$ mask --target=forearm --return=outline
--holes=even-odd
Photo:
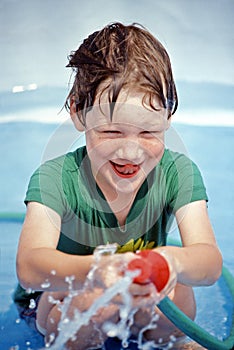
[[[19,280],[22,286],[27,289],[28,288],[35,290],[57,291],[68,290],[68,282],[66,281],[66,277],[74,276],[73,287],[75,289],[80,288],[83,284],[90,269],[93,262],[93,255],[82,256],[70,255],[51,248],[37,248],[33,249],[22,257],[17,259],[17,272]]]
[[[222,269],[222,258],[219,250],[215,245],[209,244],[200,243],[184,247],[180,247],[168,246],[156,249],[157,252],[164,251],[169,255],[173,257],[174,262],[177,275],[177,280],[179,283],[191,286],[197,286],[210,285],[214,283],[219,277],[221,273]]]

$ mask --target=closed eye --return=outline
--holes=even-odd
[[[149,138],[154,137],[160,133],[160,131],[156,131],[157,130],[153,131],[143,131],[139,134],[143,137]]]
[[[120,131],[110,130],[106,130],[101,132],[104,132],[102,133],[113,134],[120,134]]]
[[[116,138],[121,136],[123,134],[120,131],[116,130],[102,130],[100,131],[99,132],[100,136],[110,138]]]

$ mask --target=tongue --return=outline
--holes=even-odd
[[[132,173],[136,171],[138,167],[137,165],[131,164],[119,165],[115,164],[115,167],[118,172],[124,174]]]

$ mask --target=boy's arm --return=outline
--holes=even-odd
[[[78,256],[66,254],[56,250],[57,244],[59,239],[61,224],[61,218],[55,211],[37,202],[28,202],[27,211],[25,220],[20,238],[17,257],[17,272],[20,283],[25,289],[30,288],[34,290],[44,290],[43,286],[47,286],[46,290],[68,290],[68,284],[65,280],[65,277],[74,275],[75,279],[73,287],[76,288],[81,286],[84,281],[93,261],[93,256]]]
[[[216,243],[212,227],[208,216],[206,204],[204,200],[193,202],[179,209],[176,213],[176,218],[182,241],[182,247],[174,247],[168,246],[156,249],[158,251],[163,250],[173,256],[175,262],[175,266],[177,274],[177,281],[180,283],[192,286],[207,285],[213,284],[220,276],[222,269],[222,257]]]

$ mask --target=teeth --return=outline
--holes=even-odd
[[[131,174],[135,171],[132,169],[125,169],[123,173],[126,174]]]
[[[122,165],[115,164],[116,169],[121,173],[125,175],[132,174],[136,171],[137,167],[138,166],[130,164]]]

